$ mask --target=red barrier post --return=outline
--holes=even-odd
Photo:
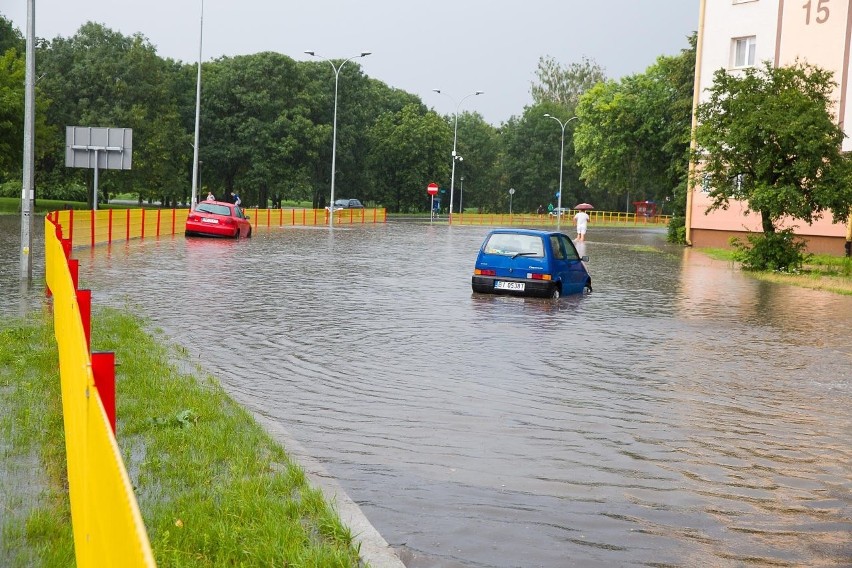
[[[156,237],[161,235],[161,209],[157,209],[156,233]]]
[[[113,434],[115,437],[116,429],[115,386],[115,356],[114,352],[98,352],[92,354],[91,358],[92,364],[92,369],[95,385],[112,429]]]
[[[79,285],[79,260],[75,259],[68,259],[67,263],[68,263],[69,272],[71,276],[73,285],[75,290],[77,290]]]
[[[145,210],[143,207],[141,210],[141,231],[140,238],[144,240],[145,234]]]
[[[113,210],[109,208],[108,213],[108,244],[112,244],[113,217]]]
[[[87,346],[90,350],[91,342],[91,290],[77,290],[76,293],[78,303],[80,311],[80,317],[84,330]]]
[[[74,223],[74,211],[72,208],[69,212],[68,235],[67,237],[69,242],[73,243]]]
[[[126,240],[129,241],[130,239],[130,222],[131,220],[130,209],[126,209]]]

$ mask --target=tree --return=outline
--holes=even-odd
[[[661,57],[643,73],[626,77],[618,82],[599,83],[581,98],[576,113],[580,117],[575,139],[582,169],[582,177],[594,190],[594,199],[607,206],[617,206],[613,199],[617,195],[627,196],[625,201],[650,199],[663,202],[685,194],[695,57],[695,35],[690,38],[691,47],[675,57]],[[683,212],[684,198],[675,199]]]
[[[574,62],[563,68],[561,64],[552,57],[543,55],[539,60],[536,72],[538,83],[533,82],[531,86],[531,93],[535,105],[550,101],[568,109],[572,109],[576,106],[580,96],[597,84],[606,80],[604,69],[591,59],[583,57],[581,62]]]
[[[434,112],[423,113],[419,105],[410,104],[398,112],[386,112],[379,117],[369,131],[370,149],[368,165],[372,174],[375,200],[383,203],[392,211],[416,211],[426,209],[425,190],[428,183],[449,177],[450,165],[447,161],[447,141],[452,139],[452,131],[444,120]]]
[[[559,170],[562,141],[562,129],[558,123],[544,114],[549,114],[558,118],[564,123],[573,115],[557,103],[547,102],[527,107],[522,117],[511,119],[502,131],[501,138],[505,153],[502,162],[505,184],[500,190],[497,210],[508,211],[509,205],[508,189],[513,188],[517,190],[512,199],[514,211],[535,211],[540,204],[557,203],[556,195],[559,185]],[[563,204],[586,198],[586,188],[578,179],[574,154],[573,133],[577,127],[578,120],[572,120],[566,127],[563,171],[562,200]]]
[[[844,134],[832,112],[832,94],[837,86],[830,72],[799,61],[790,66],[775,68],[768,61],[761,67],[748,69],[736,76],[721,69],[715,73],[709,99],[698,107],[697,116],[699,123],[695,134],[698,152],[693,158],[701,163],[697,173],[710,188],[711,210],[728,208],[731,199],[745,202],[749,210],[760,214],[764,236],[780,230],[782,221],[789,218],[811,223],[829,210],[836,222],[847,222],[852,204],[852,158],[840,151]]]
[[[133,129],[133,168],[129,171],[104,171],[100,177],[100,185],[104,192],[134,192],[143,197],[172,199],[183,192],[184,180],[191,151],[184,151],[191,139],[180,123],[173,85],[177,71],[174,65],[158,57],[153,46],[140,34],[129,37],[90,22],[83,25],[71,39],[58,37],[41,48],[37,58],[41,79],[38,86],[53,103],[47,109],[47,121],[62,132],[54,139],[51,158],[42,163],[40,170],[54,175],[54,180],[93,179],[91,170],[75,169],[64,170],[64,134],[66,126],[125,127]]]

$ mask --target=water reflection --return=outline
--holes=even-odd
[[[94,289],[95,304],[135,305],[193,354],[214,350],[232,353],[211,369],[242,404],[283,424],[337,478],[411,567],[682,565],[848,565],[852,559],[850,507],[852,483],[851,351],[845,334],[852,311],[852,298],[761,283],[694,252],[664,245],[660,231],[595,229],[584,244],[596,292],[554,301],[472,295],[469,282],[474,256],[487,228],[392,224],[375,227],[281,229],[240,241],[187,240],[179,237],[97,249],[80,255],[84,284]],[[215,299],[234,322],[230,332],[209,324],[208,299]]]

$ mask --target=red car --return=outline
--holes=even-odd
[[[185,229],[185,235],[237,238],[243,237],[250,238],[252,233],[252,228],[249,221],[249,217],[245,215],[241,208],[231,203],[214,201],[204,201],[197,204],[194,210],[190,212],[187,218]]]

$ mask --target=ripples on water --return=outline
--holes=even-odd
[[[662,234],[651,231],[592,230],[585,247],[596,292],[588,297],[566,297],[557,302],[471,295],[469,283],[474,254],[487,229],[390,223],[380,226],[275,230],[245,241],[165,239],[77,252],[84,284],[94,290],[94,304],[135,305],[193,354],[227,351],[237,355],[209,367],[243,405],[279,421],[336,477],[410,567],[491,567],[655,565],[698,566],[839,566],[852,564],[852,462],[850,458],[852,383],[848,335],[852,298],[758,282],[698,253],[664,246]],[[233,319],[232,334],[210,324],[224,313]]]

